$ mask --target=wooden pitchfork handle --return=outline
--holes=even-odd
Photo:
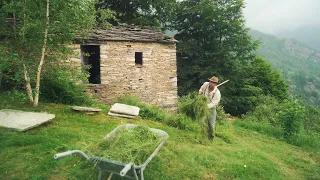
[[[224,84],[228,82],[230,80],[227,80],[217,85],[216,87],[220,87],[219,86]]]

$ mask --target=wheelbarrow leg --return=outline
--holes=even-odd
[[[111,173],[108,178],[108,180],[112,180],[111,179],[113,175],[113,173]]]
[[[144,180],[143,169],[141,169],[140,174],[140,179],[143,180]]]
[[[103,170],[99,169],[99,175],[98,180],[102,180],[103,178]],[[111,179],[113,175],[113,173],[111,173],[108,178],[107,180],[111,180]]]
[[[103,170],[99,169],[99,173],[98,180],[102,180],[103,176]]]

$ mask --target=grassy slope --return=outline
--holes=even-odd
[[[76,155],[56,160],[52,157],[56,153],[74,149],[79,149],[88,143],[98,138],[102,138],[121,123],[133,123],[161,129],[166,131],[170,136],[167,142],[148,165],[145,170],[145,179],[259,179],[320,179],[319,157],[313,157],[306,151],[264,135],[235,126],[230,129],[233,133],[233,141],[229,144],[218,138],[213,142],[205,144],[198,144],[194,133],[180,130],[155,122],[139,119],[134,121],[125,119],[111,117],[106,115],[106,110],[98,115],[86,115],[73,112],[66,106],[46,104],[36,109],[29,109],[35,111],[46,111],[55,114],[56,118],[49,123],[25,132],[17,132],[0,127],[0,175],[1,179],[96,179],[98,171],[81,157]],[[0,108],[14,108],[14,106],[0,104]],[[24,107],[19,109],[28,109]]]

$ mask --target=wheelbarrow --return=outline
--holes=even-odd
[[[139,179],[143,180],[144,178],[143,172],[146,167],[148,164],[157,153],[164,144],[168,137],[169,137],[167,133],[164,131],[157,129],[152,128],[148,128],[148,130],[155,133],[160,137],[162,137],[162,140],[153,152],[142,165],[135,165],[135,164],[131,162],[127,164],[126,163],[118,162],[113,160],[95,156],[90,156],[79,150],[72,150],[56,154],[54,156],[55,159],[61,158],[67,156],[69,156],[73,154],[79,154],[85,158],[88,161],[96,168],[100,171],[99,172],[98,180],[101,180],[103,177],[103,173],[105,172],[109,172],[110,174],[108,180],[112,178],[113,174],[116,174],[130,179],[134,179],[138,180]],[[134,128],[138,125],[130,124],[123,124],[114,129],[114,130],[104,137],[104,139],[107,139],[111,137],[116,135],[118,130],[122,128]]]

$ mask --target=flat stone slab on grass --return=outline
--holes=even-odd
[[[128,105],[119,103],[115,103],[110,109],[110,112],[118,114],[120,114],[132,116],[138,116],[139,114],[140,108],[135,106]]]
[[[29,112],[17,110],[7,109],[3,109],[1,110],[0,111],[0,126],[13,129],[19,131],[25,131],[38,126],[51,120],[56,116],[53,114],[43,113],[33,112]]]
[[[134,119],[138,116],[133,116],[122,114],[113,113],[109,111],[108,114],[108,115],[113,116],[127,118]]]
[[[103,109],[93,108],[88,107],[76,106],[71,106],[70,108],[73,110],[77,111],[86,112],[99,112]]]

